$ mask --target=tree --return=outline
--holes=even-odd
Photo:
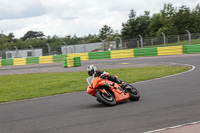
[[[43,38],[45,36],[42,32],[38,31],[40,32],[33,31],[29,31],[23,36],[25,37],[19,38],[24,41],[28,39],[35,38]]]
[[[5,52],[8,39],[6,35],[3,34],[3,30],[1,35],[0,33],[0,47],[1,53],[3,60],[5,57]]]
[[[162,10],[160,12],[163,18],[164,19],[168,19],[173,16],[176,12],[177,8],[173,7],[173,5],[169,3],[170,4],[164,4],[164,6]]]
[[[102,29],[101,29],[99,34],[99,38],[103,40],[107,38],[109,36],[113,34],[113,32],[112,28],[106,25],[104,25]]]
[[[12,42],[12,41],[14,38],[14,34],[13,33],[9,33],[8,37],[8,41],[11,42]]]
[[[193,10],[191,14],[191,17],[190,18],[192,22],[192,28],[191,26],[189,30],[192,32],[197,33],[198,32],[199,34],[200,30],[200,25],[199,27],[200,21],[200,6],[198,3],[197,5]]]
[[[149,17],[150,12],[145,10],[144,15],[137,17],[136,16],[136,12],[133,11],[135,10],[131,10],[131,13],[129,15],[129,21],[128,19],[127,23],[123,23],[122,25],[123,27],[121,32],[123,40],[124,39],[129,39],[134,37],[138,37],[139,33],[140,34],[143,36],[147,36],[149,35],[148,26],[151,20],[150,15]]]
[[[157,33],[159,29],[163,26],[162,17],[160,13],[156,14],[154,14],[148,27],[149,32],[149,36],[156,36]]]
[[[136,24],[136,31],[135,36],[138,36],[139,34],[143,36],[149,36],[149,31],[148,27],[151,21],[151,19],[149,15],[151,13],[149,11],[145,11],[144,14],[144,15],[137,17],[136,22],[137,26]]]
[[[164,4],[164,6],[162,10],[161,9],[160,13],[154,14],[148,27],[148,28],[150,32],[150,36],[159,36],[163,35],[160,33],[164,32],[165,34],[166,35],[177,34],[178,32],[176,27],[173,21],[174,15],[176,14],[176,10],[178,10],[171,4]]]
[[[190,10],[187,6],[184,5],[180,7],[178,11],[174,16],[173,20],[174,24],[176,27],[179,33],[180,34],[184,34],[186,33],[185,30],[190,30],[193,26],[192,27],[193,22],[191,22],[195,19],[192,20]]]
[[[122,31],[121,32],[123,40],[124,39],[128,39],[132,37],[135,31],[135,29],[134,25],[136,25],[135,18],[136,20],[136,12],[132,9],[129,15],[129,19],[126,23],[122,23]]]

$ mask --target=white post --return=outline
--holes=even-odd
[[[84,52],[86,52],[86,45],[84,40],[82,40],[82,41],[84,45]]]
[[[123,49],[122,44],[122,39],[119,37],[118,37],[120,41],[121,49],[122,50]]]
[[[103,44],[103,52],[105,49],[105,40],[100,39],[100,40]]]
[[[65,51],[66,53],[64,54],[67,54],[67,44],[64,42],[63,42],[65,46]]]
[[[163,35],[164,47],[166,47],[166,42],[165,35],[162,31],[161,34]]]
[[[32,46],[33,45],[28,45],[31,47],[32,51],[32,56],[36,55],[34,54],[34,50]]]
[[[191,34],[188,29],[187,31],[186,29],[186,31],[188,34],[189,41],[189,45],[191,45]]]
[[[10,53],[8,48],[6,48],[6,51],[8,51],[8,56],[9,54]],[[6,60],[8,57],[7,56],[7,52],[6,55]]]
[[[141,42],[141,46],[143,49],[143,39],[141,35],[139,35]]]
[[[48,43],[46,44],[48,47],[48,51],[50,56],[50,53],[51,49],[49,44]]]

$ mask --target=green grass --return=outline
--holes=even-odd
[[[17,100],[27,99],[46,96],[59,94],[72,92],[86,90],[87,86],[86,79],[88,77],[87,72],[70,72],[66,73],[48,73],[32,74],[10,75],[6,75],[0,76],[0,102],[14,101]],[[146,80],[174,74],[186,71],[190,68],[188,67],[173,67],[161,66],[158,66],[154,67],[147,67],[129,68],[111,69],[105,70],[108,72],[112,75],[118,75],[120,79],[121,79],[127,82],[127,83],[131,83]]]

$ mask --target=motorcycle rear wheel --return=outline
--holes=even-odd
[[[112,92],[107,91],[108,95],[105,94],[100,91],[96,91],[97,102],[98,100],[99,102],[109,106],[113,106],[117,104],[115,98],[111,93]]]

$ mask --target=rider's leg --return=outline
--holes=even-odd
[[[114,76],[110,75],[107,79],[116,83],[121,84],[122,89],[126,89],[125,88],[127,85],[127,83],[121,80]]]

